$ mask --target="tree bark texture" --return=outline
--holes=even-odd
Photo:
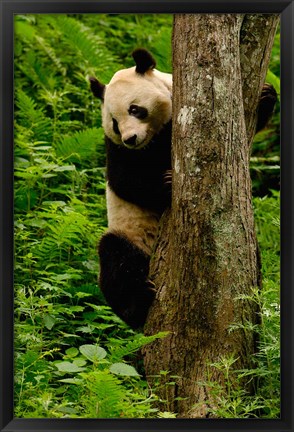
[[[240,57],[242,81],[242,87],[244,111],[248,142],[250,146],[254,137],[257,117],[257,111],[258,103],[262,89],[263,84],[265,80],[267,69],[269,62],[274,38],[279,20],[279,15],[259,14],[245,15],[242,24],[240,36]]]
[[[253,135],[258,99],[268,65],[269,54],[278,18],[270,15],[262,16],[224,15],[193,15],[175,15],[173,39],[173,147],[172,208],[162,217],[159,238],[151,263],[151,277],[158,291],[155,301],[150,311],[145,328],[146,334],[153,334],[159,331],[169,331],[168,336],[144,348],[144,360],[147,377],[158,374],[161,369],[177,376],[176,384],[165,388],[161,398],[168,399],[167,408],[178,413],[179,417],[205,417],[209,406],[214,404],[208,388],[198,383],[206,380],[207,364],[217,361],[223,356],[233,354],[237,359],[236,368],[250,367],[251,357],[256,348],[253,333],[240,329],[229,332],[229,326],[235,323],[256,322],[257,317],[255,303],[237,300],[238,296],[250,293],[252,287],[260,286],[260,267],[251,200],[251,181],[249,171],[250,147]],[[222,375],[212,367],[210,379],[222,383]],[[251,43],[253,39],[259,45],[252,48]]]

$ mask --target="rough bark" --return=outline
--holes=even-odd
[[[242,81],[242,87],[244,111],[248,142],[250,146],[254,136],[257,117],[257,111],[258,103],[264,81],[266,76],[267,68],[270,59],[271,51],[277,26],[279,21],[279,15],[267,14],[253,14],[245,15],[242,24],[240,36],[240,57]]]
[[[185,15],[175,16],[173,40],[174,89],[173,96],[173,155],[172,208],[163,217],[158,241],[151,264],[151,276],[157,288],[157,296],[144,329],[148,335],[161,331],[169,331],[169,336],[146,347],[144,351],[144,362],[147,376],[157,375],[161,369],[178,376],[175,386],[167,386],[161,396],[168,400],[168,409],[177,412],[180,417],[206,417],[208,406],[215,404],[207,387],[197,383],[206,380],[207,363],[218,361],[221,356],[233,354],[238,358],[235,367],[250,367],[251,354],[255,352],[254,334],[241,329],[230,332],[228,327],[234,323],[256,322],[256,306],[248,301],[235,300],[239,295],[250,294],[251,288],[260,285],[260,268],[251,202],[251,182],[249,172],[250,144],[252,139],[259,92],[262,86],[269,57],[267,51],[271,45],[275,26],[275,17],[267,16],[270,32],[253,16],[231,15]],[[264,51],[250,46],[247,30],[256,36]],[[222,383],[222,375],[212,367],[210,379]],[[240,52],[246,66],[246,74],[241,75]],[[241,28],[243,32],[244,49],[240,48]],[[254,26],[261,30],[255,33]],[[244,108],[242,90],[245,96]]]

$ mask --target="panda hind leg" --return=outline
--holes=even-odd
[[[150,257],[133,243],[120,233],[112,232],[107,232],[101,239],[99,245],[100,269],[100,287],[108,304],[112,307],[113,311],[131,327],[135,329],[143,326],[146,320],[149,309],[155,297],[155,293],[152,282],[148,281],[149,265]]]
[[[263,86],[259,102],[257,119],[256,132],[258,132],[264,128],[273,114],[275,105],[277,100],[277,95],[276,91],[272,85],[265,83]]]

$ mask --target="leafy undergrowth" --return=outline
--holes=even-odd
[[[153,404],[156,397],[142,377],[142,361],[137,354],[141,347],[164,334],[147,337],[128,328],[105,303],[97,284],[98,272],[97,244],[106,227],[105,190],[105,153],[99,103],[93,98],[86,75],[95,75],[105,82],[122,66],[124,59],[139,42],[136,38],[137,30],[141,28],[140,44],[145,46],[156,41],[164,44],[170,37],[172,16],[158,16],[155,23],[151,15],[143,17],[132,15],[116,18],[102,14],[98,16],[34,15],[17,15],[15,25],[15,275],[15,417],[155,417],[159,415]],[[159,62],[164,69],[164,58]],[[154,29],[150,38],[150,28]]]

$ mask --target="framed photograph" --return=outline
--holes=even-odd
[[[182,431],[191,430],[236,431],[293,431],[293,274],[292,265],[293,149],[293,37],[294,1],[158,1],[46,1],[0,0],[1,20],[1,136],[0,221],[1,231],[0,268],[1,282],[0,431],[8,431]]]

